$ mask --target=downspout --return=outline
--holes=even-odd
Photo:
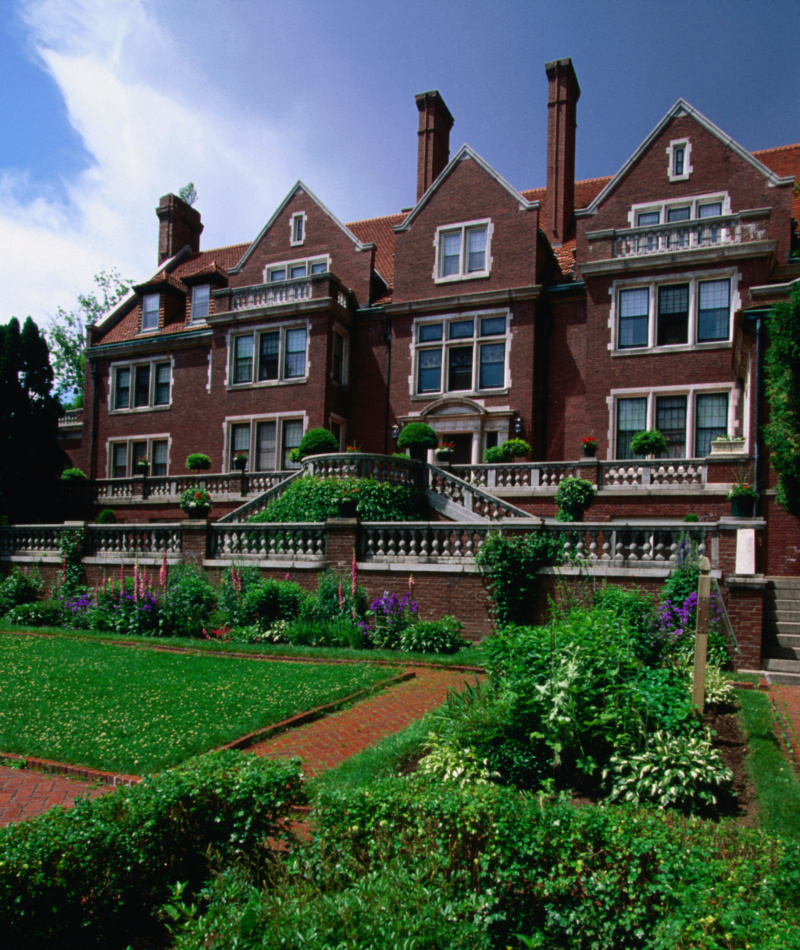
[[[92,411],[90,445],[90,481],[96,480],[97,465],[96,452],[96,444],[99,412],[98,389],[99,371],[96,360],[90,358],[91,374],[93,391],[92,394]]]
[[[387,328],[384,334],[384,339],[387,349],[387,361],[385,395],[384,445],[384,454],[389,455],[390,413],[390,394],[391,372],[392,332],[392,319],[390,313],[387,318]]]
[[[754,424],[755,434],[753,452],[754,478],[754,491],[759,492],[760,476],[760,437],[762,390],[762,372],[764,325],[764,316],[758,315],[756,325],[756,360]]]
[[[541,391],[542,404],[540,414],[540,441],[539,458],[543,460],[547,458],[547,422],[549,414],[549,373],[550,357],[549,350],[552,320],[552,312],[550,298],[544,294],[541,302],[542,310],[542,329],[544,338],[542,344],[544,358],[542,362],[542,380]]]

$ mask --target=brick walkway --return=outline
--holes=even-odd
[[[796,768],[800,769],[800,686],[792,686],[772,684],[769,689],[769,697],[772,702],[785,750],[792,759]]]
[[[426,668],[416,668],[416,677],[392,689],[378,694],[355,706],[251,747],[250,751],[260,756],[279,757],[299,756],[303,762],[305,773],[310,776],[334,767],[388,735],[399,732],[444,702],[449,689],[461,690],[465,683],[476,681],[473,673],[434,670]]]
[[[474,682],[476,674],[415,667],[416,678],[377,694],[351,708],[311,723],[254,746],[248,750],[263,756],[298,756],[303,760],[306,773],[312,775],[338,764],[387,735],[400,731],[443,702],[450,688],[459,689],[467,682]],[[0,826],[34,816],[55,805],[69,806],[80,795],[96,796],[111,790],[108,786],[95,789],[92,783],[37,771],[0,766]]]

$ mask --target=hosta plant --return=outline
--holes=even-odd
[[[722,796],[731,794],[732,772],[725,766],[717,752],[712,749],[710,739],[693,736],[673,736],[665,732],[655,732],[648,740],[644,751],[630,755],[619,753],[612,756],[602,776],[612,783],[609,799],[637,805],[649,804],[664,808],[671,808],[687,813],[707,813],[715,811]]]
[[[718,666],[707,664],[705,671],[705,704],[712,707],[720,707],[733,705],[735,698],[734,687]],[[689,689],[691,689],[693,677],[693,663],[691,659],[686,669]]]

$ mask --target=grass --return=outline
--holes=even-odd
[[[0,750],[118,772],[140,775],[164,768],[299,712],[339,699],[390,676],[396,671],[385,666],[272,663],[198,654],[166,653],[70,637],[45,638],[7,635],[0,637],[0,668],[3,672],[3,701],[0,705]]]
[[[737,694],[741,709],[740,719],[748,741],[748,753],[747,766],[755,787],[760,808],[759,819],[761,826],[768,832],[800,840],[800,785],[775,733],[775,721],[769,699],[763,692],[738,689]]]
[[[59,627],[32,628],[0,622],[0,633],[30,632],[75,640],[88,640],[112,643],[134,643],[153,648],[167,646],[201,652],[228,653],[245,653],[257,656],[268,656],[292,658],[308,658],[328,660],[351,660],[359,663],[381,661],[404,665],[420,663],[446,667],[457,666],[482,667],[485,657],[480,644],[464,649],[453,655],[410,653],[389,650],[315,647],[284,644],[249,644],[212,640],[188,639],[184,637],[147,637],[127,635],[123,637],[107,632],[80,630],[70,630]]]

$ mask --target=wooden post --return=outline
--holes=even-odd
[[[698,707],[701,714],[704,710],[705,672],[708,644],[710,589],[710,562],[705,556],[700,565],[700,576],[698,582],[698,593],[694,663],[692,702]]]

